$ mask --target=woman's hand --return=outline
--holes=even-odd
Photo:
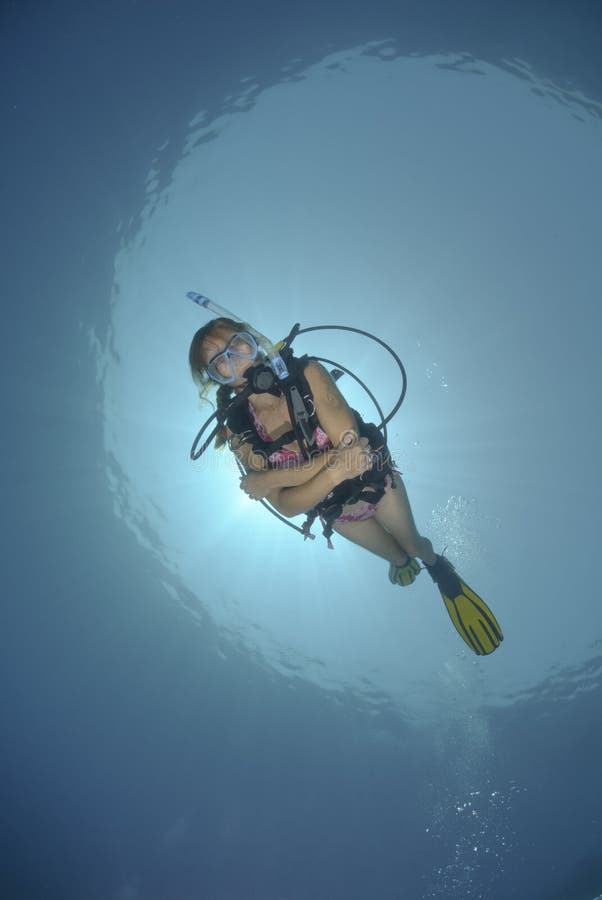
[[[333,450],[329,451],[329,457],[327,468],[332,475],[336,484],[357,477],[370,469],[372,465],[371,449],[367,438],[363,437],[348,446],[344,440]]]
[[[248,473],[240,479],[240,487],[251,499],[260,500],[266,497],[269,492],[273,489],[274,485],[272,480],[270,471],[252,472]]]

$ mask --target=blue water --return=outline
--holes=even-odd
[[[529,2],[488,9],[476,2],[277,5],[134,2],[56,3],[4,3],[0,20],[3,297],[3,593],[0,887],[1,900],[435,900],[593,900],[602,894],[601,658],[602,614],[597,596],[600,274],[602,219],[602,20],[597,4],[580,2],[563,9]],[[408,397],[388,433],[420,527],[492,604],[507,637],[493,657],[475,659],[457,636],[425,572],[409,590],[390,586],[385,563],[336,537],[333,553],[320,538],[308,544],[241,495],[233,462],[215,453],[191,464],[189,445],[208,412],[200,408],[186,366],[189,339],[206,318],[184,295],[201,290],[277,339],[300,324],[344,324],[373,331],[396,348],[408,370]],[[335,358],[363,377],[387,410],[398,396],[398,374],[378,348],[344,333],[299,338],[298,350]],[[374,417],[369,401],[344,377],[339,386],[361,413]]]

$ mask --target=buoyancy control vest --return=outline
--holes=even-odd
[[[255,453],[266,459],[285,445],[297,441],[304,460],[322,453],[315,440],[315,429],[320,426],[310,386],[305,373],[306,365],[315,358],[305,355],[297,359],[290,350],[285,361],[290,375],[277,391],[286,397],[292,428],[275,440],[266,442],[258,433],[248,401],[236,404],[228,412],[226,419],[228,427],[239,443],[249,443]],[[329,546],[335,520],[342,514],[344,506],[361,501],[377,504],[384,495],[387,482],[387,476],[391,476],[391,485],[396,486],[393,478],[394,464],[381,431],[372,423],[365,423],[357,410],[352,410],[357,421],[359,436],[367,438],[371,449],[372,466],[368,471],[340,483],[329,494],[307,513],[307,518],[301,529],[305,538],[312,536],[310,529],[315,519],[319,517]]]

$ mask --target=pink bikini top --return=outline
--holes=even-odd
[[[271,465],[277,468],[285,468],[302,460],[301,453],[283,447],[269,456],[268,461]],[[260,421],[250,401],[248,401],[249,410],[253,419],[258,435],[263,441],[273,441],[272,437],[266,431]],[[318,426],[314,431],[317,449],[327,449],[333,446],[327,434]]]

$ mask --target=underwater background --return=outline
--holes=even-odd
[[[3,528],[0,897],[4,900],[457,900],[593,900],[602,896],[602,610],[598,590],[602,184],[602,10],[596,2],[307,2],[303,4],[132,0],[24,2],[3,2],[0,17],[2,128],[2,302]],[[409,373],[407,398],[389,427],[389,445],[404,477],[418,526],[490,603],[504,628],[505,642],[491,657],[473,657],[457,635],[427,573],[405,590],[388,583],[387,564],[338,537],[305,542],[241,493],[233,458],[214,450],[190,462],[189,446],[212,408],[201,406],[186,365],[190,338],[209,317],[185,298],[189,290],[202,291],[276,340],[294,325],[345,325],[367,330],[393,346]],[[400,393],[399,373],[379,346],[348,332],[316,332],[297,339],[295,350],[332,358],[365,380],[387,413]],[[368,397],[345,375],[338,386],[365,418],[376,418]]]

